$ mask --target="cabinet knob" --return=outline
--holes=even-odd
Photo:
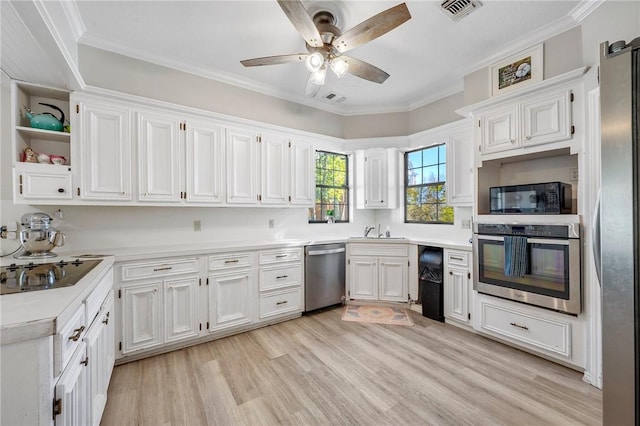
[[[531,136],[525,136],[526,141],[527,140],[530,140],[531,138]]]
[[[453,275],[453,272],[451,271],[448,272],[450,273],[448,274]]]
[[[515,139],[511,139],[510,141],[511,143],[515,143],[517,141]]]
[[[59,188],[58,191],[58,193],[64,193],[65,191],[65,189],[63,188]]]

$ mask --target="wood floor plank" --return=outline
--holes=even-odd
[[[583,382],[581,373],[469,332],[410,313],[415,323],[413,327],[394,326],[341,321],[342,307],[321,311],[279,324],[116,367],[111,382],[102,425],[336,425],[602,425],[601,391]]]

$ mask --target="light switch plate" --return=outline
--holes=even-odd
[[[195,231],[201,231],[201,221],[199,220],[194,220],[193,224],[194,230]]]

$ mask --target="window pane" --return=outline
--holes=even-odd
[[[408,163],[407,168],[418,168],[422,166],[422,151],[414,151],[416,152],[412,152],[408,153]]]
[[[443,144],[438,147],[439,155],[439,163],[446,163],[446,146],[447,145]]]
[[[428,148],[423,151],[423,161],[424,159],[423,165],[426,166],[433,165],[438,163],[438,147],[431,147],[433,148]]]
[[[316,154],[316,168],[315,172],[316,182],[316,207],[309,214],[309,222],[325,222],[327,219],[327,211],[333,211],[335,220],[344,221],[349,221],[348,214],[349,210],[348,205],[348,156],[341,154],[322,152],[317,151]]]
[[[423,183],[431,183],[438,182],[438,177],[439,175],[438,171],[438,167],[436,164],[435,166],[431,166],[423,168]]]
[[[408,171],[407,178],[408,185],[412,185],[421,184],[422,182],[422,170],[423,169],[420,168],[416,169],[411,169]]]
[[[446,180],[446,164],[440,164],[439,167],[439,174],[438,181],[443,182],[447,181]]]

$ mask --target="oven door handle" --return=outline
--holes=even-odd
[[[478,241],[482,240],[499,241],[504,241],[504,237],[502,236],[481,235],[480,235],[477,236]]]
[[[599,189],[597,195],[593,218],[592,219],[592,249],[594,260],[594,264],[597,278],[599,286],[601,286],[601,221],[600,217],[601,213],[601,189]]]

